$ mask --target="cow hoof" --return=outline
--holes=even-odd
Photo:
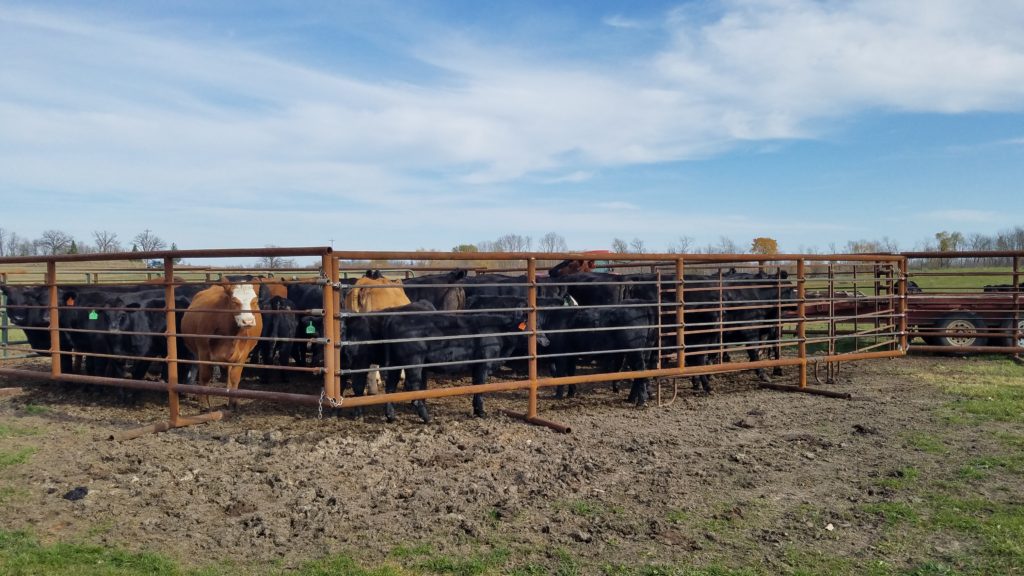
[[[776,377],[780,377],[783,376],[783,372],[781,368],[782,367],[775,367],[772,371],[772,376]]]
[[[647,401],[647,399],[643,396],[639,396],[636,400],[635,404],[637,408],[641,408],[645,406]]]
[[[473,412],[473,416],[477,418],[486,418],[487,416],[486,411],[482,409],[478,410],[474,410]]]

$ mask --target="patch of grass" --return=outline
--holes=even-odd
[[[474,576],[486,574],[497,568],[504,567],[511,555],[509,550],[502,548],[497,548],[487,552],[474,554],[466,558],[461,558],[443,555],[432,556],[417,564],[417,568],[436,574],[449,574],[459,576]]]
[[[27,403],[23,407],[26,413],[32,415],[38,415],[47,413],[51,410],[48,406],[44,406]]]
[[[28,494],[24,489],[5,486],[0,488],[0,504],[4,504],[11,501],[15,500],[16,498],[23,497]]]
[[[36,448],[32,447],[28,447],[12,452],[0,451],[0,470],[12,466],[22,464],[28,461],[29,457],[36,452]]]
[[[532,563],[515,567],[508,572],[508,576],[547,576],[548,572],[548,569],[540,564]]]
[[[877,503],[866,504],[861,508],[866,512],[882,517],[887,525],[892,526],[903,523],[916,524],[920,519],[918,512],[911,505],[900,502],[881,502]]]
[[[920,451],[932,454],[942,454],[947,452],[945,445],[940,439],[933,435],[921,432],[917,432],[907,435],[906,440],[907,445]]]
[[[935,495],[927,501],[931,514],[930,525],[937,529],[952,529],[980,542],[980,547],[972,554],[973,560],[990,573],[1009,573],[1008,568],[1018,569],[1024,565],[1024,505],[1017,503],[1001,503],[979,498],[957,498],[945,495]]]
[[[433,548],[427,543],[421,543],[413,546],[398,546],[391,550],[390,555],[396,558],[409,558],[423,556],[429,556],[433,554]]]
[[[0,439],[38,435],[41,431],[39,429],[31,427],[24,427],[1,423],[0,424]]]
[[[287,572],[296,576],[402,576],[403,572],[396,567],[386,566],[369,569],[364,568],[350,557],[341,555],[306,563],[294,572]]]
[[[583,573],[579,562],[567,551],[562,548],[556,548],[551,551],[551,555],[557,562],[553,575],[557,576],[577,576]]]
[[[994,433],[994,435],[1001,444],[1008,448],[1024,449],[1024,435],[1001,432]]]
[[[133,553],[115,549],[83,544],[57,543],[43,546],[25,532],[10,532],[0,531],[0,564],[3,568],[3,573],[10,576],[25,576],[39,574],[72,574],[80,576],[163,575],[175,576],[182,573],[173,562],[159,555],[147,553]]]
[[[675,509],[669,511],[667,515],[667,519],[674,524],[682,524],[686,522],[690,515],[684,511]]]
[[[939,385],[946,393],[956,396],[955,400],[947,404],[947,408],[955,415],[963,417],[965,421],[993,421],[1017,423],[1024,423],[1024,369],[1006,358],[994,358],[983,360],[974,359],[967,361],[953,372],[923,373],[919,375],[923,380]]]
[[[878,486],[894,489],[900,489],[904,488],[918,480],[920,473],[915,467],[904,467],[889,473],[886,477],[877,482]]]

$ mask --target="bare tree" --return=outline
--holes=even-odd
[[[551,253],[568,251],[568,247],[564,237],[554,232],[549,232],[540,239],[538,247],[539,251]]]
[[[528,236],[524,236],[509,233],[501,236],[494,241],[493,246],[493,250],[499,252],[524,252],[529,251],[533,240]]]
[[[133,244],[138,247],[139,251],[145,252],[156,251],[165,249],[168,246],[164,240],[152,233],[150,229],[146,229],[145,231],[136,235],[133,240]]]
[[[647,252],[646,247],[644,242],[641,238],[634,237],[629,244],[629,251],[633,253],[641,254]]]
[[[693,238],[688,236],[679,236],[677,241],[674,243],[669,245],[667,249],[668,253],[674,253],[683,254],[688,253],[693,246]]]
[[[123,251],[123,248],[117,238],[117,234],[113,232],[104,230],[100,231],[93,231],[92,236],[96,245],[96,251],[102,253],[111,253]]]
[[[732,239],[722,235],[716,248],[717,253],[730,254],[738,254],[744,252]]]
[[[282,268],[293,268],[297,267],[295,259],[278,256],[265,255],[259,258],[258,263],[258,267],[271,269]],[[275,248],[278,246],[272,245],[266,245],[266,248]]]
[[[40,250],[45,254],[53,255],[66,253],[70,248],[74,240],[71,235],[59,230],[51,229],[43,232],[40,238],[36,242]]]
[[[618,238],[614,238],[611,245],[612,252],[619,253],[629,253],[629,244],[625,240]]]
[[[10,256],[13,248],[11,238],[14,233],[0,227],[0,257]]]

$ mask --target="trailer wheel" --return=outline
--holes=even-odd
[[[961,312],[951,314],[940,319],[936,326],[937,331],[944,332],[954,332],[975,333],[984,329],[984,323],[975,314]],[[962,336],[935,336],[935,341],[938,345],[959,348],[985,345],[986,341],[984,337],[969,335]]]
[[[1015,341],[1013,337],[1001,338],[999,340],[999,345],[1004,346],[1011,346],[1024,347],[1024,319],[1020,319],[1017,324],[1017,331],[1021,333],[1021,334]],[[1008,332],[1013,330],[1013,326],[1012,319],[1004,325],[1003,329]]]

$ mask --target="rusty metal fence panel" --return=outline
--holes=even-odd
[[[808,389],[808,370],[848,361],[899,356],[906,352],[906,260],[893,255],[741,255],[601,254],[599,271],[588,276],[549,276],[549,270],[561,261],[588,262],[592,254],[367,252],[335,252],[325,247],[186,251],[0,259],[0,264],[36,264],[37,270],[5,278],[8,287],[32,290],[32,301],[11,302],[4,308],[32,312],[34,320],[21,327],[29,337],[26,345],[7,344],[3,349],[49,357],[50,364],[4,359],[0,374],[166,392],[170,419],[119,435],[123,437],[221,418],[223,411],[183,417],[179,394],[277,401],[323,408],[358,408],[371,405],[416,402],[417,410],[430,398],[520,390],[527,392],[524,420],[564,428],[539,417],[539,389],[626,380],[636,402],[644,400],[650,382],[660,385],[686,378],[707,391],[710,374],[754,370],[765,383],[786,366],[798,369],[792,385],[769,384],[779,389]],[[204,287],[232,277],[259,272],[245,266],[176,266],[177,259],[253,258],[262,256],[317,257],[320,267],[266,271],[284,287],[307,286],[315,303],[300,308],[260,310],[260,317],[289,316],[308,321],[294,339],[313,352],[314,362],[266,366],[246,360],[234,366],[250,374],[271,369],[307,378],[305,382],[272,389],[247,383],[236,389],[200,386],[183,381],[190,368],[213,363],[190,358],[181,347],[179,323],[191,296]],[[427,298],[438,294],[435,309],[359,310],[346,304],[352,296],[394,290],[393,285],[353,286],[369,263],[388,263],[380,277],[404,280],[401,291]],[[147,280],[162,295],[162,305],[118,305],[67,297],[73,291],[138,289]],[[119,338],[149,338],[161,341],[160,352],[141,355],[74,344],[91,336]],[[162,317],[157,329],[123,331],[99,321],[100,314]],[[475,383],[426,387],[424,373],[444,372],[456,367],[471,375]],[[145,261],[162,263],[160,267],[81,269],[83,261]],[[387,394],[367,394],[363,381],[382,373]],[[159,381],[147,380],[145,370],[128,370],[151,362],[164,367]],[[513,303],[485,299],[490,294],[517,297]],[[283,338],[263,335],[236,339],[263,342]],[[437,283],[432,278],[455,270],[457,278]],[[74,368],[74,358],[85,358],[85,374]],[[89,370],[99,364],[119,367],[102,373]],[[396,389],[405,370],[406,389]]]
[[[1021,264],[1024,252],[1002,251],[998,252],[905,252],[908,259],[908,336],[912,351],[966,353],[1024,354],[1024,316],[1021,312]]]

